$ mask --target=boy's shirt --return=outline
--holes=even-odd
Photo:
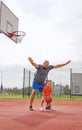
[[[52,87],[50,86],[45,86],[43,89],[42,97],[43,96],[50,96],[52,92]]]

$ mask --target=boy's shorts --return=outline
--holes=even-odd
[[[38,88],[41,93],[45,85],[45,83],[41,84],[39,83],[34,80],[32,86],[33,89],[38,90]]]

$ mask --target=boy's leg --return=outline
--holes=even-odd
[[[40,108],[40,112],[41,111],[45,110],[43,108],[44,101],[44,97],[42,96]]]
[[[41,101],[40,111],[44,111],[43,106],[44,101]]]
[[[41,107],[43,107],[43,105],[44,101],[42,99],[41,103]]]

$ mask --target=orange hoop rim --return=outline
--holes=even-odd
[[[21,31],[15,31],[11,33],[8,33],[8,36],[11,38],[15,36],[17,37],[20,36],[25,36],[25,32]]]
[[[11,38],[17,37],[16,38],[18,43],[22,41],[23,37],[27,34],[25,32],[21,31],[15,31],[11,33],[8,33],[8,37]]]

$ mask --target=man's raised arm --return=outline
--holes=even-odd
[[[72,61],[70,60],[66,62],[66,63],[54,65],[54,68],[59,68],[64,66],[70,63]]]
[[[39,65],[35,63],[31,57],[28,58],[28,59],[31,64],[37,69],[39,66]]]

